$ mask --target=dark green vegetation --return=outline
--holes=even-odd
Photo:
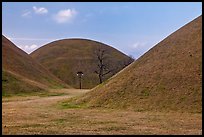
[[[69,88],[69,86],[59,79],[52,74],[46,69],[44,67],[34,60],[27,54],[13,44],[13,43],[3,36],[2,37],[2,94],[3,96],[7,96],[13,94],[17,94],[35,92],[40,92],[45,91],[49,88],[65,88],[63,87]]]
[[[127,65],[129,64],[128,62],[130,58],[126,55],[115,49],[109,46],[102,43],[90,40],[82,39],[65,39],[63,40],[55,41],[48,44],[38,49],[32,53],[31,52],[31,56],[52,72],[57,77],[65,82],[75,88],[79,88],[79,80],[76,74],[78,71],[82,71],[84,74],[82,78],[82,88],[92,88],[97,85],[99,84],[99,80],[98,76],[95,72],[97,69],[98,61],[97,56],[95,52],[100,46],[104,51],[105,49],[104,56],[105,57],[104,61],[111,70],[113,69],[113,71],[103,77],[103,81],[107,80],[109,78],[118,72],[122,69]]]
[[[137,111],[181,111],[201,113],[202,111],[202,15],[191,22],[187,24],[163,40],[137,60],[126,68],[111,78],[110,78],[108,82],[102,85],[102,84],[96,87],[90,92],[79,98],[71,101],[73,104],[85,104],[91,107],[123,108],[125,108]]]

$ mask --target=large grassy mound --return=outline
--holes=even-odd
[[[78,88],[79,88],[79,80],[77,76],[77,71],[82,71],[84,74],[82,78],[82,88],[92,88],[99,84],[99,79],[97,75],[94,71],[96,70],[98,63],[96,54],[94,52],[98,50],[99,48],[105,50],[104,55],[106,63],[108,63],[109,67],[110,68],[115,70],[111,73],[107,74],[103,79],[104,81],[106,80],[125,67],[124,64],[125,63],[129,60],[129,57],[116,49],[102,43],[90,40],[84,39],[62,39],[64,40],[60,40],[52,42],[38,49],[32,53],[31,52],[31,56],[52,72],[57,77],[73,87]]]
[[[66,87],[70,87],[67,85],[62,81],[56,77],[31,57],[26,53],[17,47],[10,41],[6,38],[7,37],[2,36],[2,73],[3,77],[2,78],[3,90],[2,94],[11,93],[23,92],[24,91],[26,92],[31,91],[44,90],[48,88],[59,88]]]
[[[157,111],[162,110],[167,111],[165,110],[196,112],[202,112],[202,15],[191,22],[187,24],[166,38],[151,49],[129,66],[114,76],[105,83],[98,86],[84,96],[73,101],[73,103],[77,103],[81,104],[85,103],[90,106],[94,107],[123,108],[132,109],[138,111],[153,110]]]

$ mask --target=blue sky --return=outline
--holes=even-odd
[[[2,2],[2,34],[8,38],[19,47],[28,53],[30,53],[43,45],[56,40],[68,38],[83,38],[95,40],[109,45],[119,50],[128,55],[133,55],[136,59],[142,55],[159,42],[172,33],[184,25],[202,14],[202,2]]]

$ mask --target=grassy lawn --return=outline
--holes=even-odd
[[[57,92],[60,94],[55,94],[53,89],[52,94],[38,97],[34,96],[28,96],[26,97],[22,96],[4,97],[2,104],[2,131],[4,135],[9,134],[77,134],[132,134],[130,135],[137,134],[151,134],[202,134],[202,113],[187,113],[171,112],[135,111],[114,109],[96,108],[87,108],[86,105],[78,106],[80,105],[71,104],[67,102],[68,98],[86,93],[89,90],[62,90]]]

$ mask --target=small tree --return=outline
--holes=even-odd
[[[99,47],[99,48],[94,51],[94,54],[96,58],[97,62],[97,67],[95,71],[94,72],[98,75],[99,79],[99,83],[102,83],[103,81],[104,76],[112,72],[113,70],[114,69],[110,68],[110,66],[108,62],[107,50],[106,50],[100,46]]]

